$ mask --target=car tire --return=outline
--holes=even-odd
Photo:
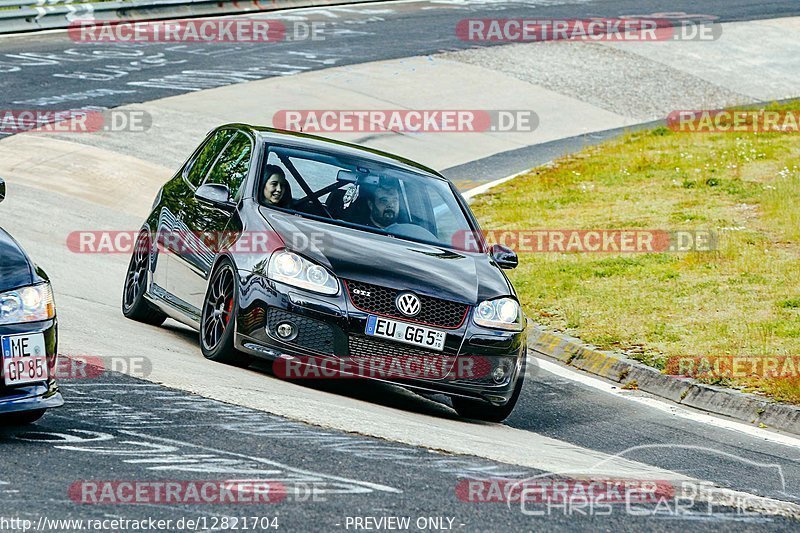
[[[466,418],[490,422],[501,422],[507,418],[512,412],[515,407],[521,393],[523,387],[526,369],[526,364],[523,358],[523,363],[513,392],[511,397],[507,403],[501,406],[496,406],[486,401],[478,400],[473,400],[455,396],[451,397],[454,408],[459,415]]]
[[[35,410],[11,413],[0,416],[0,424],[14,426],[31,424],[41,419],[45,412],[44,408],[43,409]]]
[[[211,276],[203,302],[199,334],[202,353],[205,358],[213,361],[240,367],[248,367],[251,361],[249,356],[237,350],[234,345],[236,314],[238,307],[238,295],[235,269],[230,261],[225,259],[216,267]]]
[[[144,298],[147,277],[149,269],[150,257],[150,237],[146,231],[142,231],[137,238],[136,244],[133,251],[126,275],[122,298],[122,314],[127,318],[155,326],[161,325],[166,320],[167,315],[157,309]]]

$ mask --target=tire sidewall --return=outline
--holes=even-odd
[[[219,261],[210,277],[203,303],[203,307],[201,311],[200,331],[199,335],[201,348],[203,355],[206,359],[215,360],[223,358],[227,355],[231,355],[235,352],[234,343],[234,337],[236,329],[239,299],[238,296],[238,284],[236,271],[230,259],[225,258]],[[205,310],[212,284],[215,279],[223,268],[229,269],[233,276],[234,281],[233,286],[233,302],[231,315],[231,319],[224,332],[219,343],[212,349],[208,349],[203,338],[203,326],[205,322]]]
[[[125,316],[130,316],[138,313],[144,305],[148,303],[144,299],[144,295],[147,289],[147,278],[149,275],[151,247],[150,237],[148,231],[142,230],[138,235],[135,242],[133,251],[126,272],[125,282],[123,288],[122,311]],[[126,306],[126,297],[127,281],[134,263],[139,243],[143,239],[147,239],[147,247],[146,260],[148,265],[145,272],[144,289],[138,292],[130,306]]]

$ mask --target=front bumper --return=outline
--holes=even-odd
[[[526,349],[524,331],[516,332],[493,330],[473,324],[470,309],[466,320],[456,328],[436,328],[448,332],[443,352],[435,352],[406,344],[365,334],[369,313],[355,308],[345,290],[332,297],[314,294],[255,275],[242,275],[243,282],[240,293],[235,343],[237,348],[252,355],[273,360],[280,358],[302,360],[309,358],[339,361],[337,379],[352,376],[390,383],[420,391],[487,401],[501,406],[510,400],[521,371]],[[382,372],[365,374],[355,369],[372,368],[384,361],[387,369],[394,361],[414,357],[429,361],[439,359],[445,371],[433,377],[419,377],[413,374],[400,375]],[[281,340],[274,332],[278,323],[292,322],[298,330],[297,336],[288,341]],[[506,372],[501,380],[495,380],[493,373],[501,365]],[[342,369],[359,361],[359,365],[351,372]]]
[[[45,381],[15,386],[5,386],[2,365],[0,365],[0,415],[8,413],[54,408],[62,406],[64,402],[56,381],[52,376],[55,375],[57,360],[57,319],[38,322],[0,326],[0,336],[43,333],[44,337],[47,359],[48,374],[49,378]]]

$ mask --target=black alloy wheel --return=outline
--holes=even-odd
[[[166,320],[167,316],[153,306],[144,298],[150,261],[150,236],[146,231],[142,231],[137,238],[136,244],[128,268],[124,286],[122,302],[122,311],[125,317],[151,325],[160,325]]]

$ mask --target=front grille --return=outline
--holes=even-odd
[[[351,300],[356,307],[363,311],[391,317],[406,321],[413,322],[450,329],[458,328],[463,324],[469,309],[468,305],[427,296],[419,295],[421,306],[420,313],[412,318],[402,315],[395,306],[395,300],[398,294],[404,291],[355,281],[346,281],[346,286]]]
[[[267,326],[270,334],[274,334],[276,328],[279,323],[286,321],[292,322],[298,329],[298,334],[296,338],[290,341],[282,341],[292,344],[317,352],[327,354],[334,354],[334,332],[330,325],[316,320],[292,313],[287,312],[279,309],[271,308],[268,313]]]
[[[351,335],[349,339],[349,346],[350,360],[356,363],[367,364],[372,368],[390,369],[394,368],[407,369],[406,362],[412,360],[442,361],[442,365],[435,365],[428,374],[428,378],[440,379],[447,376],[456,360],[454,354],[447,355],[442,352],[426,350],[390,341],[375,340],[365,336]],[[419,361],[414,361],[415,370],[421,367],[415,364]],[[415,377],[410,374],[404,377]]]

